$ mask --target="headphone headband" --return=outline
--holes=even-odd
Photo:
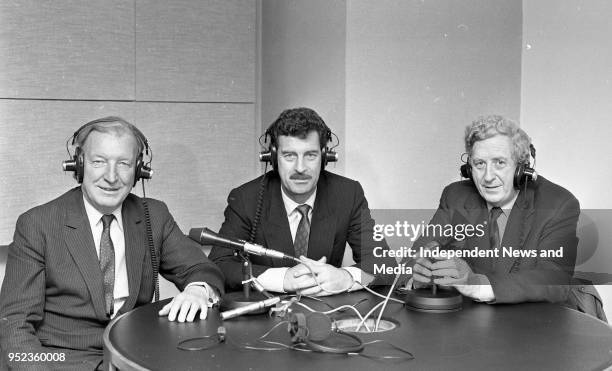
[[[363,351],[364,345],[360,338],[353,334],[336,330],[332,330],[332,324],[331,320],[326,314],[318,312],[310,313],[306,315],[303,313],[295,312],[290,314],[289,319],[289,332],[292,338],[293,344],[305,344],[310,350],[318,352],[340,354],[357,353]],[[343,345],[328,345],[329,339],[334,335],[344,337]]]

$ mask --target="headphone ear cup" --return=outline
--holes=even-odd
[[[306,324],[308,331],[308,340],[313,341],[322,341],[326,339],[330,336],[332,329],[332,323],[330,318],[326,315],[322,313],[316,312],[306,315]]]
[[[328,152],[329,150],[327,146],[322,149],[321,158],[321,169],[319,170],[323,171],[325,168],[328,162]]]
[[[523,186],[526,180],[525,171],[526,164],[518,164],[516,168],[514,177],[513,182],[514,187],[518,189],[522,186]]]
[[[537,175],[536,171],[532,168],[527,165],[529,164],[519,164],[516,169],[513,182],[515,188],[519,189],[525,185],[527,181],[533,181],[537,180]]]
[[[293,343],[308,343],[312,341],[316,342],[323,341],[329,337],[332,331],[332,323],[330,318],[322,313],[314,312],[307,315],[300,313],[291,313],[289,321],[289,330]]]
[[[143,174],[142,169],[144,164],[143,159],[143,155],[141,152],[138,157],[136,162],[134,179],[133,186],[134,187],[138,181],[142,178],[143,178]]]
[[[460,166],[460,173],[463,178],[472,179],[472,177],[471,166],[467,163]]]
[[[270,162],[272,166],[274,171],[278,171],[278,164],[277,149],[276,145],[272,144],[271,144],[269,148],[270,156]]]
[[[75,152],[73,158],[76,164],[75,171],[75,175],[74,173],[75,178],[79,184],[83,182],[84,172],[84,154],[83,154],[81,149],[76,147]]]
[[[306,325],[306,319],[304,313],[291,313],[289,320],[289,332],[291,336],[292,343],[303,343],[307,341],[308,333],[308,329]]]

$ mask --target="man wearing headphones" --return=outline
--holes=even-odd
[[[371,272],[374,263],[372,233],[374,225],[362,187],[358,182],[323,170],[327,161],[335,161],[335,155],[327,146],[331,139],[331,131],[315,111],[306,107],[284,110],[266,132],[270,139],[269,151],[262,155],[273,164],[274,170],[231,191],[225,211],[225,219],[220,230],[220,235],[247,240],[301,259],[301,263],[294,266],[288,266],[291,262],[251,255],[253,275],[269,291],[299,293],[306,295],[328,295],[358,289],[372,281],[373,277],[366,272]],[[226,285],[231,291],[240,288],[243,277],[241,259],[233,255],[231,251],[214,245],[209,257],[218,264],[226,277]],[[356,266],[340,268],[347,241],[351,247],[353,258],[357,262]],[[391,258],[388,266],[395,266],[395,261]]]
[[[129,193],[140,178],[149,178],[152,170],[144,164],[143,153],[149,151],[147,140],[135,126],[118,117],[107,117],[85,124],[73,136],[74,158],[64,163],[65,169],[74,171],[80,186],[70,190],[53,201],[29,210],[18,218],[13,242],[9,247],[8,259],[0,299],[0,344],[5,361],[14,368],[24,367],[86,370],[102,367],[102,333],[111,319],[136,307],[150,302],[157,289],[157,271],[183,291],[159,312],[159,316],[167,316],[170,321],[192,321],[199,311],[201,319],[206,318],[208,307],[223,288],[223,274],[180,230],[163,202],[148,198],[141,198]]]
[[[576,229],[580,210],[578,200],[567,190],[539,176],[529,167],[530,155],[535,158],[535,149],[526,133],[514,122],[500,116],[492,115],[479,118],[466,128],[465,143],[468,160],[461,170],[463,176],[470,179],[447,185],[442,194],[439,206],[429,225],[477,226],[483,231],[467,238],[458,238],[450,236],[422,236],[413,247],[433,248],[439,246],[446,250],[472,252],[479,250],[482,255],[476,256],[431,259],[419,257],[413,268],[413,282],[416,287],[432,282],[444,286],[453,286],[464,295],[488,303],[512,303],[532,301],[564,302],[568,299],[569,285],[575,266],[577,242]]]

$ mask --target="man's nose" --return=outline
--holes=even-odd
[[[495,171],[492,166],[491,166],[487,164],[485,168],[484,174],[484,178],[485,182],[492,182],[495,178]]]
[[[105,177],[104,177],[107,182],[112,183],[116,182],[118,177],[117,173],[117,169],[115,164],[110,164],[108,165],[105,173]]]
[[[300,173],[304,172],[306,169],[304,156],[298,156],[296,163],[295,170]]]

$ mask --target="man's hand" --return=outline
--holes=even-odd
[[[159,316],[168,316],[168,320],[173,321],[177,320],[180,322],[192,322],[194,319],[198,311],[200,311],[200,320],[206,319],[207,315],[209,297],[208,292],[204,286],[193,285],[188,287],[182,292],[173,298],[171,302],[165,305],[159,312]]]
[[[431,273],[434,278],[433,282],[438,285],[447,286],[464,285],[468,283],[468,278],[472,273],[472,271],[468,264],[463,259],[459,258],[445,259],[447,258],[434,258],[438,260],[430,264]]]
[[[485,275],[473,273],[466,261],[460,258],[454,258],[452,259],[441,259],[431,264],[432,271],[432,275],[438,278],[434,278],[434,283],[443,286],[450,286],[454,287],[463,295],[470,298],[482,301],[490,301],[495,299],[494,294],[491,290],[485,291],[480,290],[485,286],[491,285],[488,279]]]
[[[419,251],[417,259],[413,267],[412,280],[413,278],[413,288],[422,288],[428,286],[432,284],[432,278],[433,272],[432,263],[429,258],[423,257]],[[424,250],[431,250],[439,248],[439,243],[436,241],[431,241],[424,246]]]
[[[296,292],[302,295],[319,296],[324,296],[345,291],[351,288],[353,284],[353,278],[349,272],[343,269],[335,267],[326,263],[326,256],[317,261],[302,256],[300,259],[302,261],[300,272],[303,272],[302,269],[307,271],[300,276],[307,276],[311,279],[313,284],[310,286],[297,289]],[[318,286],[312,277],[312,273],[314,273],[319,284]],[[309,271],[306,266],[310,267]]]
[[[413,268],[412,279],[413,277],[413,288],[420,288],[425,287],[431,284],[432,278],[431,263],[429,259],[420,257],[422,258],[418,258]]]
[[[295,292],[306,289],[316,286],[316,282],[313,277],[309,269],[304,265],[306,264],[302,263],[288,269],[285,274],[283,282],[283,288],[285,292]],[[325,263],[325,256],[319,261]]]

